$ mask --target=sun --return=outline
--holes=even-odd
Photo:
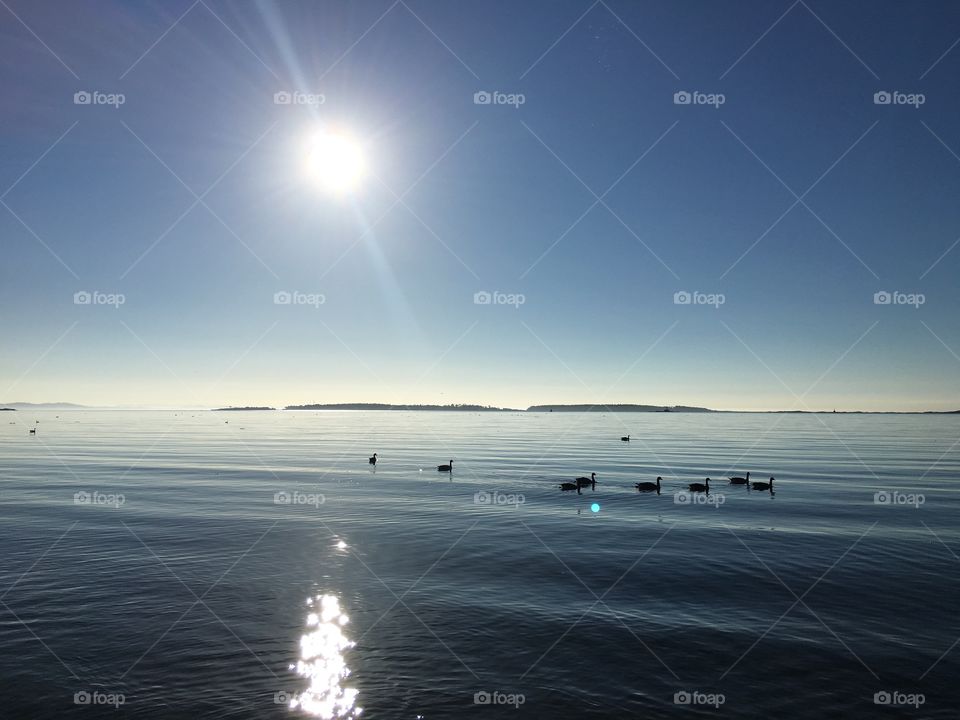
[[[357,189],[364,175],[366,166],[361,145],[347,133],[328,131],[321,131],[312,137],[308,144],[306,162],[307,173],[322,189],[335,195],[346,195]]]

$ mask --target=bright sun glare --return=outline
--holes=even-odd
[[[311,139],[307,153],[307,172],[322,189],[337,195],[344,195],[356,189],[364,175],[365,165],[363,154],[360,145],[348,135],[338,132],[321,131]]]

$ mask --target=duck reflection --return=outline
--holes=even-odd
[[[301,650],[300,658],[295,667],[296,673],[309,681],[308,687],[291,701],[291,708],[300,709],[307,714],[324,719],[358,718],[363,710],[355,706],[358,690],[344,687],[340,683],[351,674],[344,660],[344,652],[356,645],[344,635],[343,629],[349,620],[340,607],[338,598],[333,595],[320,595],[306,601],[310,609],[306,621],[307,629],[300,641]]]

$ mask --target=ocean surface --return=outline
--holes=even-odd
[[[0,414],[0,717],[7,718],[566,718],[618,717],[841,718],[956,718],[960,712],[960,556],[960,416],[602,413],[21,411]],[[749,472],[757,482],[776,476],[773,493],[728,485],[725,477]],[[597,472],[596,489],[562,493],[558,483]],[[633,483],[663,477],[661,494],[636,492]],[[710,496],[676,492],[710,476]],[[435,469],[453,458],[452,474]]]

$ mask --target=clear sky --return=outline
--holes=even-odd
[[[960,202],[960,5],[954,2],[496,2],[109,2],[4,0],[0,13],[0,401],[67,401],[90,404],[199,405],[372,401],[508,405],[591,401],[699,405],[728,409],[960,409]],[[354,138],[366,169],[353,191],[334,195],[305,174],[308,141],[321,132]],[[314,304],[275,303],[277,292],[297,292]],[[503,293],[494,298],[521,304],[475,303],[478,291]],[[74,303],[77,292],[102,293],[87,304]],[[881,291],[902,293],[883,305],[873,299]],[[889,104],[875,103],[875,92],[896,92]],[[477,92],[500,93],[491,103],[475,102]],[[679,92],[700,93],[688,104],[674,102]],[[275,93],[310,93],[283,104]]]

